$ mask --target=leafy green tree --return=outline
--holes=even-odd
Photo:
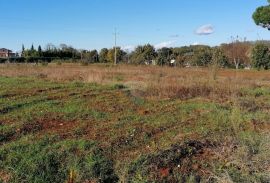
[[[269,31],[270,29],[270,5],[266,5],[268,6],[262,6],[256,9],[256,10],[253,15],[253,18],[256,24],[263,27],[268,29]],[[267,1],[270,3],[270,0]]]
[[[93,50],[89,52],[89,61],[93,63],[95,63],[99,62],[99,58],[98,51],[97,50]]]
[[[218,47],[216,47],[212,49],[212,60],[209,68],[210,68],[212,79],[215,80],[217,79],[217,74],[220,67],[226,67],[228,64],[228,59],[225,55],[222,49]]]
[[[200,47],[196,50],[194,52],[192,64],[198,66],[208,66],[208,64],[210,64],[212,60],[212,55],[211,48],[207,46],[202,46]]]
[[[117,62],[123,62],[124,60],[124,58],[126,54],[126,52],[125,52],[119,47],[116,48],[116,54],[117,52],[116,56],[117,58]],[[114,63],[115,57],[115,48],[110,49],[108,51],[107,58],[108,62],[113,63]]]
[[[183,67],[184,65],[189,64],[192,60],[193,53],[193,49],[192,46],[183,46],[185,47],[181,47],[173,48],[173,56],[172,56],[176,61],[176,65],[179,66]]]
[[[260,43],[259,43],[255,45],[252,50],[251,56],[253,67],[259,69],[266,69],[266,70],[270,68],[270,54],[269,47],[264,44]]]
[[[35,50],[33,43],[31,46],[31,51],[34,52]]]
[[[143,64],[147,62],[148,63],[149,63],[156,58],[157,54],[155,50],[154,46],[153,46],[149,44],[142,46],[138,46],[132,54],[131,57],[131,62],[137,64]]]
[[[38,47],[38,54],[41,58],[42,54],[42,49],[40,45]]]
[[[117,58],[118,62],[121,62],[119,63],[123,62],[122,63],[124,62],[128,60],[126,59],[125,58],[127,54],[127,52],[126,52],[119,47],[117,49]]]
[[[99,61],[102,63],[107,63],[108,61],[108,54],[109,50],[107,48],[103,48],[103,50],[102,48],[99,54]]]
[[[169,65],[170,63],[170,61],[173,56],[173,50],[171,48],[167,48],[165,47],[163,48],[162,48],[158,50],[157,51],[157,64],[160,65]]]
[[[81,53],[83,58],[85,58],[88,62],[93,63],[97,63],[99,61],[99,57],[98,52],[97,50],[88,51],[86,50],[82,50]]]
[[[114,63],[114,58],[115,60],[114,56],[115,58],[115,50],[114,49],[110,49],[108,50],[107,59],[109,63]]]
[[[224,52],[221,48],[215,47],[217,48],[213,48],[212,53],[212,64],[217,65],[219,67],[224,67],[222,68],[229,67],[230,63],[229,65],[229,60],[227,56],[226,56]]]
[[[23,58],[25,51],[25,47],[23,43],[22,46],[22,50],[21,55]]]

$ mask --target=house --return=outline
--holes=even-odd
[[[0,48],[0,58],[4,58],[15,57],[15,53],[11,52],[13,51],[5,48]]]

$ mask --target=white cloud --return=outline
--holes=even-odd
[[[192,45],[194,46],[199,45],[201,44],[198,42],[194,42]]]
[[[209,35],[214,33],[214,28],[211,24],[208,24],[204,25],[200,27],[196,30],[196,34],[201,35]]]
[[[176,43],[176,40],[172,40],[174,41],[168,41],[159,43],[154,46],[156,49],[160,49],[164,47],[169,47]]]

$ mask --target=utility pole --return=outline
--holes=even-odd
[[[115,33],[114,34],[115,40],[115,44],[114,48],[115,50],[114,61],[114,65],[117,65],[117,30],[115,27]]]

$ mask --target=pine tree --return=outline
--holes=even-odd
[[[257,8],[253,15],[253,18],[256,24],[263,27],[264,28],[268,28],[266,29],[270,30],[270,5],[268,4],[269,5],[258,7],[260,8]],[[270,3],[270,0],[267,1]]]
[[[38,47],[38,52],[39,56],[42,56],[42,49],[40,45]]]
[[[24,56],[25,50],[24,44],[22,44],[22,50],[21,55]]]
[[[32,43],[31,50],[32,51],[36,50],[34,49],[34,45]]]

